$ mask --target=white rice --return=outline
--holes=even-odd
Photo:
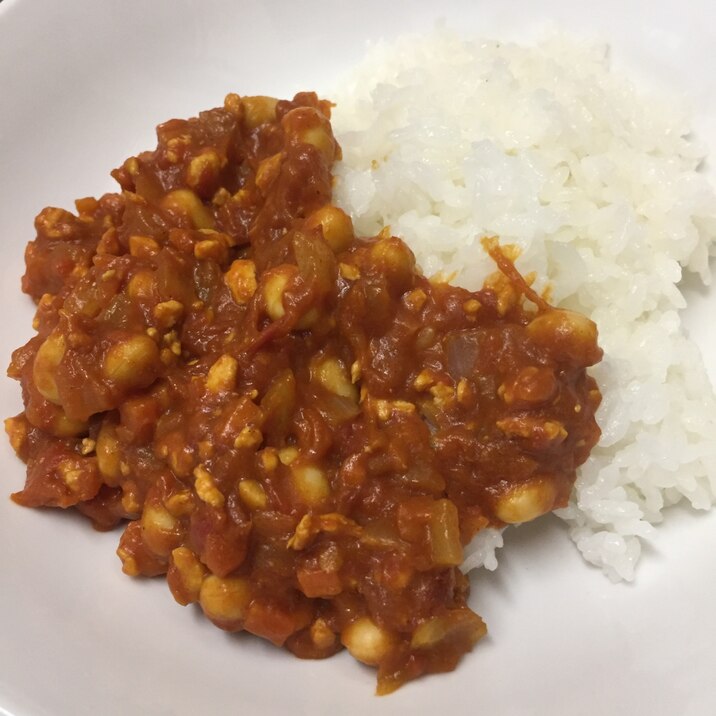
[[[551,284],[555,303],[587,313],[598,325],[605,359],[593,372],[605,397],[597,416],[604,435],[581,471],[569,506],[560,512],[585,560],[601,567],[612,579],[632,579],[642,546],[667,506],[687,499],[696,509],[708,509],[716,499],[716,401],[697,348],[684,336],[678,311],[686,305],[677,285],[684,269],[698,273],[708,283],[708,257],[716,236],[716,194],[697,168],[705,152],[689,137],[689,119],[680,102],[641,96],[631,83],[610,71],[605,49],[559,36],[531,47],[482,40],[466,41],[441,28],[431,35],[378,45],[335,99],[334,125],[345,156],[337,171],[336,200],[353,216],[358,233],[371,236],[387,225],[411,245],[425,273],[456,272],[455,282],[476,289],[495,267],[479,246],[480,236],[494,235],[523,249],[517,267],[524,273],[535,270],[541,278],[538,289]],[[465,567],[496,567],[495,549],[503,543],[499,531],[480,533]]]

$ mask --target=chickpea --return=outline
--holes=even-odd
[[[36,388],[44,398],[53,403],[60,404],[60,397],[54,374],[66,352],[66,340],[62,333],[55,331],[41,345],[35,357],[33,368],[33,377]]]
[[[267,314],[274,321],[278,320],[285,315],[285,308],[283,304],[283,296],[290,281],[297,276],[299,270],[295,266],[286,264],[270,270],[266,272],[262,291]]]
[[[526,330],[529,337],[539,345],[545,347],[557,358],[565,357],[583,367],[587,367],[596,363],[601,359],[602,352],[597,343],[597,328],[595,323],[585,316],[576,312],[560,309],[551,309],[540,314],[529,323]]]
[[[59,438],[74,437],[81,435],[87,432],[89,426],[87,422],[71,418],[59,407],[56,407],[48,423],[43,427],[54,436]]]
[[[235,93],[230,93],[225,96],[224,105],[224,109],[236,116],[236,117],[241,118],[244,111],[240,96]]]
[[[145,387],[153,381],[160,363],[159,350],[155,342],[148,336],[144,334],[134,334],[120,340],[110,347],[105,355],[102,368],[103,375],[121,389],[127,390]]]
[[[406,244],[397,238],[392,237],[382,239],[372,245],[370,254],[373,261],[385,271],[386,277],[391,287],[400,294],[410,289],[413,284],[415,265],[415,258]]]
[[[199,597],[200,604],[206,616],[211,620],[219,623],[226,628],[240,628],[241,623],[245,617],[251,598],[250,586],[247,580],[242,578],[220,578],[214,575],[210,575],[204,579],[201,587]]]
[[[516,524],[530,521],[553,509],[556,497],[556,492],[552,482],[537,479],[525,484],[517,486],[499,498],[495,510],[495,514],[499,519],[508,524]]]
[[[176,545],[176,531],[179,526],[178,522],[166,509],[163,505],[154,503],[146,503],[142,512],[141,519],[142,536],[144,543],[151,552],[158,556],[166,556]]]
[[[119,442],[116,436],[116,426],[112,423],[105,421],[102,425],[98,434],[95,448],[99,470],[105,480],[112,481],[107,484],[113,484],[120,479],[121,475],[120,466],[120,457]]]
[[[359,661],[371,666],[377,666],[384,657],[388,654],[395,644],[395,638],[386,630],[378,626],[373,620],[366,616],[358,619],[352,623],[341,632],[341,641],[352,656]]]
[[[309,216],[305,225],[307,229],[315,229],[320,228],[324,239],[335,253],[339,253],[349,248],[354,239],[354,232],[351,218],[343,210],[331,205],[325,205]]]
[[[203,204],[201,200],[193,191],[186,189],[178,189],[167,194],[162,200],[161,204],[163,208],[174,212],[189,218],[196,229],[206,229],[214,227],[214,219],[211,211]]]
[[[250,130],[254,129],[262,124],[275,121],[277,100],[274,98],[266,96],[246,96],[241,99],[241,103],[243,108],[243,118],[244,126]]]
[[[282,119],[282,126],[286,133],[288,142],[292,144],[308,144],[314,146],[323,156],[328,163],[332,163],[339,153],[338,146],[333,136],[329,120],[317,110],[309,107],[299,107],[288,112]]]

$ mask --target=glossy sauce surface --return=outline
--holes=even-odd
[[[78,200],[76,214],[48,207],[36,219],[37,238],[28,245],[23,289],[38,301],[35,338],[14,353],[9,373],[22,382],[25,412],[5,423],[13,445],[28,467],[26,487],[13,498],[25,506],[76,507],[104,530],[126,521],[118,551],[126,574],[165,577],[179,604],[197,603],[221,629],[250,631],[305,658],[325,657],[345,646],[357,659],[378,667],[379,692],[386,693],[422,673],[450,670],[486,631],[482,620],[465,605],[469,585],[459,570],[464,547],[480,529],[529,520],[566,503],[576,473],[600,435],[593,416],[601,396],[585,369],[601,358],[594,325],[582,316],[552,308],[532,291],[494,240],[485,244],[501,269],[476,293],[422,277],[407,246],[387,230],[374,238],[355,238],[349,217],[331,204],[331,165],[341,154],[330,130],[330,105],[305,92],[288,101],[228,95],[224,107],[159,126],[157,149],[129,159],[114,173],[123,193]]]

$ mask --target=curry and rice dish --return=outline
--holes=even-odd
[[[341,154],[330,125],[330,105],[305,92],[288,101],[228,95],[223,107],[159,125],[157,150],[132,157],[112,173],[123,191],[76,201],[77,214],[48,207],[36,219],[37,238],[28,245],[23,290],[37,302],[36,336],[14,353],[9,373],[21,382],[25,411],[5,423],[13,448],[27,464],[27,484],[13,499],[24,506],[75,507],[102,530],[125,523],[117,552],[128,576],[165,576],[175,600],[184,606],[196,602],[211,621],[226,631],[246,630],[304,658],[325,658],[345,647],[356,659],[378,668],[378,692],[388,693],[421,674],[451,670],[486,632],[484,622],[467,606],[468,582],[460,571],[464,547],[483,530],[527,521],[567,504],[577,473],[601,434],[594,418],[601,394],[586,369],[602,359],[594,323],[578,313],[551,307],[514,268],[515,251],[491,238],[483,242],[497,269],[480,290],[470,291],[422,275],[407,244],[386,230],[373,237],[356,236],[350,217],[332,203],[332,165]]]

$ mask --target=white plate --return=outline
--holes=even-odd
[[[84,520],[56,511],[25,510],[11,504],[5,495],[22,486],[25,472],[4,439],[0,441],[2,472],[0,525],[0,712],[16,716],[114,714],[445,713],[452,710],[502,714],[708,714],[716,712],[716,566],[716,515],[674,510],[643,559],[635,586],[614,585],[582,562],[556,518],[510,531],[497,574],[475,575],[471,605],[487,619],[492,634],[452,674],[420,680],[385,698],[373,697],[374,673],[342,655],[323,662],[302,662],[253,638],[225,635],[192,610],[177,607],[163,581],[133,581],[122,575],[114,553],[118,534],[95,534]],[[114,190],[107,171],[135,152],[152,146],[157,122],[220,104],[226,92],[290,95],[298,89],[328,89],[363,53],[366,40],[428,27],[441,15],[454,27],[502,38],[530,35],[546,20],[611,42],[614,60],[650,83],[684,90],[693,101],[702,135],[716,150],[716,75],[713,71],[714,24],[708,0],[578,3],[571,1],[441,2],[414,0],[243,2],[44,0],[6,0],[0,4],[0,196],[2,360],[30,336],[31,304],[19,291],[23,245],[33,237],[32,218],[45,204],[71,207],[73,198]],[[715,293],[693,291],[687,322],[705,350],[712,378],[716,372]],[[21,407],[17,383],[0,381],[2,415],[15,414]]]

